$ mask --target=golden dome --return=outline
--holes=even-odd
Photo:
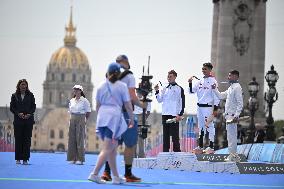
[[[64,40],[64,47],[62,47],[55,52],[52,56],[49,64],[56,67],[61,68],[71,68],[69,69],[76,68],[88,68],[88,60],[86,56],[80,49],[76,47],[76,36],[75,38],[76,27],[74,27],[72,19],[72,8],[71,6],[71,11],[70,18],[68,26],[65,27],[66,34]]]
[[[88,60],[85,54],[78,48],[74,46],[65,46],[60,48],[52,55],[49,65],[54,66],[60,68],[68,68],[73,69],[71,68],[88,67],[88,64],[89,66]]]

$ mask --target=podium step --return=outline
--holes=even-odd
[[[237,166],[241,174],[284,174],[284,164],[276,163],[238,163]]]
[[[284,174],[284,164],[252,163],[246,162],[246,159],[244,155],[240,155],[241,159],[241,163],[229,162],[225,162],[224,159],[229,155],[223,154],[200,154],[198,155],[190,153],[180,152],[163,152],[158,154],[157,158],[135,158],[133,163],[133,167],[140,168],[154,169],[177,170],[185,171],[206,172],[222,173],[241,174]]]
[[[199,161],[203,161],[218,162],[225,162],[225,160],[228,156],[228,154],[196,154],[197,160]],[[241,162],[247,162],[247,160],[245,156],[246,155],[240,154],[239,155],[240,159],[241,157]]]

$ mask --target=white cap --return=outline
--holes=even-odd
[[[72,88],[75,89],[81,89],[79,90],[83,91],[83,87],[80,85],[76,85]]]

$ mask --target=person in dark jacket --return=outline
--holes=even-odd
[[[14,124],[15,147],[15,156],[16,164],[20,164],[22,159],[24,165],[28,165],[29,157],[30,159],[30,151],[32,132],[34,121],[34,113],[36,109],[35,99],[33,94],[28,87],[28,83],[26,79],[23,79],[18,81],[16,88],[16,92],[11,96],[10,110],[14,115],[14,120],[13,124]]]

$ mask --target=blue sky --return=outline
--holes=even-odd
[[[202,76],[201,67],[203,62],[210,61],[213,4],[211,0],[118,0],[79,0],[71,2],[67,0],[0,0],[0,63],[1,67],[0,74],[0,79],[2,90],[0,101],[0,107],[10,103],[10,96],[14,91],[18,79],[27,78],[30,84],[30,88],[35,95],[38,107],[42,107],[42,84],[45,79],[46,69],[52,54],[59,48],[63,46],[64,28],[68,22],[70,13],[70,5],[73,4],[73,22],[77,27],[77,45],[87,56],[92,69],[92,81],[95,86],[93,96],[94,100],[96,87],[104,80],[104,74],[108,63],[112,62],[118,54],[127,54],[137,81],[142,73],[142,66],[147,64],[147,57],[151,56],[151,72],[154,76],[153,83],[166,82],[167,70],[174,69],[178,72],[177,82],[186,89],[188,77],[192,75]],[[282,62],[284,58],[284,23],[283,18],[284,0],[269,0],[267,4],[266,55],[266,72],[272,63],[281,77],[276,86],[279,93],[279,100],[274,104],[273,115],[275,119],[284,119],[284,114],[280,112],[284,104],[284,66]],[[196,96],[186,94],[186,112],[191,113],[196,112]],[[152,107],[160,112],[160,106],[154,101]]]

